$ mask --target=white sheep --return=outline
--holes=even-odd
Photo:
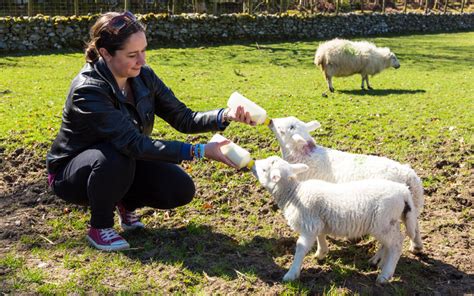
[[[316,255],[320,260],[329,252],[325,238],[326,235],[350,238],[357,238],[369,234],[375,237],[383,246],[382,251],[377,253],[369,262],[373,263],[379,262],[381,272],[376,279],[378,283],[387,283],[393,275],[398,261],[402,252],[403,235],[400,231],[400,219],[404,222],[408,236],[414,238],[417,218],[415,212],[411,194],[406,185],[382,179],[370,179],[339,184],[313,179],[300,182],[296,176],[309,168],[304,164],[291,164],[276,156],[272,156],[266,159],[256,161],[252,170],[259,181],[271,194],[282,211],[290,227],[300,235],[298,239],[293,264],[282,280],[286,281],[296,280],[299,276],[303,259],[317,240],[318,244]]]
[[[361,89],[364,89],[364,81],[366,81],[368,90],[373,88],[369,85],[368,76],[377,74],[383,70],[390,67],[399,68],[400,64],[394,53],[388,48],[378,48],[372,43],[364,41],[355,42],[336,38],[320,45],[315,54],[314,62],[316,66],[320,66],[324,74],[330,91],[334,92],[332,81],[332,76],[339,77],[350,76],[359,73],[362,77]]]
[[[388,158],[361,154],[354,154],[324,147],[316,144],[315,140],[311,137],[310,132],[320,127],[319,122],[313,121],[306,123],[294,117],[272,119],[269,126],[275,135],[280,145],[283,159],[291,163],[303,163],[309,166],[309,170],[299,176],[299,180],[318,179],[334,183],[341,183],[351,181],[376,178],[389,180],[407,185],[412,194],[415,207],[414,211],[418,217],[422,210],[424,203],[423,188],[421,180],[410,166],[401,164]],[[418,224],[417,223],[415,239],[411,240],[410,251],[414,253],[420,253],[423,247]]]

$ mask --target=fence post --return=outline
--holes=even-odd
[[[77,17],[79,14],[79,0],[74,0],[74,13]]]
[[[461,11],[459,12],[463,13],[464,9],[464,7],[465,3],[464,5],[465,1],[463,0],[461,0]]]
[[[31,1],[28,1],[27,8],[28,12],[27,12],[29,17],[31,17],[33,14],[33,0],[29,0]]]
[[[130,8],[130,0],[124,0],[124,11],[128,11]]]

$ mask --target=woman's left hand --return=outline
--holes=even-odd
[[[249,112],[246,112],[243,106],[238,106],[235,112],[235,113],[231,110],[226,110],[228,120],[233,121],[235,121],[248,124],[254,126],[256,125],[256,122],[252,121]]]

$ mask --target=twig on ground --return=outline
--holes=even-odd
[[[46,237],[40,234],[39,236],[45,240],[52,245],[55,245],[55,243]]]

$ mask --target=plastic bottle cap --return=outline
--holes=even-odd
[[[251,169],[253,166],[255,162],[252,158],[246,166],[247,168]]]

